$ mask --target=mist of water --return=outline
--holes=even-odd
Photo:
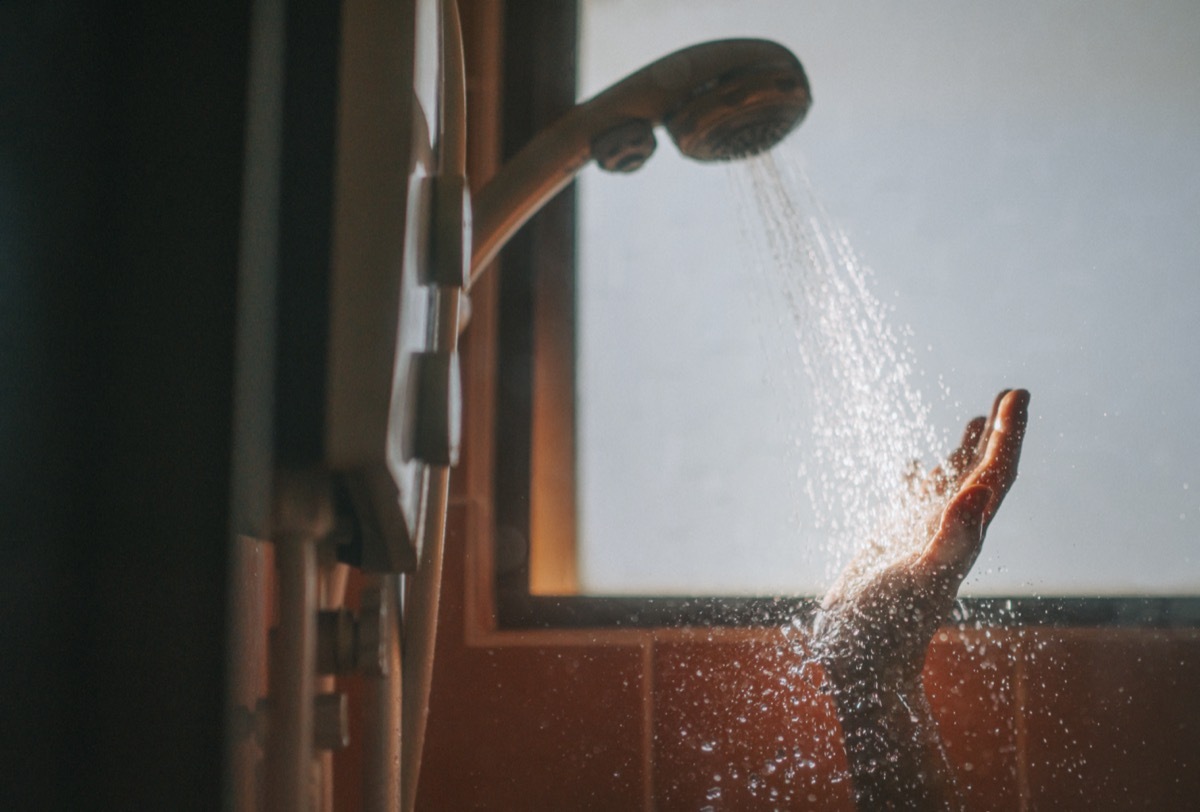
[[[830,580],[862,546],[913,536],[893,529],[899,523],[911,522],[914,512],[904,481],[921,463],[941,459],[946,443],[931,425],[929,405],[916,386],[917,368],[913,351],[890,321],[890,311],[873,292],[873,275],[855,254],[847,235],[834,224],[817,197],[809,179],[795,161],[778,161],[771,152],[730,168],[743,234],[751,246],[746,271],[756,311],[785,334],[784,342],[773,336],[762,343],[778,379],[806,423],[791,422],[792,440],[798,450],[800,483],[812,504],[818,543],[826,548]]]

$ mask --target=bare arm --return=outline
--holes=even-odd
[[[935,631],[947,619],[959,587],[979,554],[986,529],[1016,477],[1027,416],[1028,392],[1016,390],[999,394],[989,417],[970,421],[961,444],[947,463],[916,484],[929,515],[909,528],[915,537],[884,545],[850,564],[826,596],[814,624],[813,648],[824,665],[842,727],[859,809],[964,809],[964,804],[920,681],[926,651]],[[886,548],[893,554],[885,558],[878,550]]]
[[[919,684],[908,686],[876,686],[840,689],[835,695],[857,806],[862,810],[904,809],[923,810],[963,810],[966,805],[956,783],[954,769],[946,757],[925,693]]]

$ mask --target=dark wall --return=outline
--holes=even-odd
[[[89,3],[64,0],[0,3],[0,508],[3,561],[0,571],[1,726],[6,738],[0,808],[214,809],[220,807],[222,718],[234,320],[249,15],[247,3]]]

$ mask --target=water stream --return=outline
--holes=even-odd
[[[803,535],[824,548],[824,582],[829,585],[849,560],[869,547],[877,567],[910,549],[908,540],[926,538],[913,527],[926,521],[905,478],[942,460],[947,450],[946,436],[932,425],[930,403],[917,385],[920,372],[905,329],[894,326],[892,312],[875,294],[873,274],[855,254],[847,234],[832,221],[799,163],[770,153],[730,166],[729,172],[748,260],[741,270],[774,381],[797,410],[782,418],[796,455],[798,489],[811,503],[814,526]],[[721,761],[721,748],[756,729],[779,727],[779,713],[786,714],[774,757],[760,763],[731,763],[715,772],[699,809],[717,810],[730,782],[741,783],[750,796],[767,804],[803,805],[829,793],[820,776],[839,761],[840,736],[834,728],[811,729],[825,699],[812,683],[819,669],[810,668],[805,619],[798,617],[781,629],[785,644],[758,652],[762,672],[774,675],[773,687],[756,695],[755,679],[745,681],[747,713],[737,719],[746,729],[725,731],[729,741],[699,740],[697,759]],[[739,695],[742,662],[727,677]],[[848,775],[838,768],[828,780],[848,783]],[[694,738],[693,731],[682,730],[685,741]],[[698,680],[715,676],[698,672]]]
[[[763,346],[778,374],[776,382],[809,420],[789,422],[799,459],[797,476],[812,505],[821,544],[828,550],[825,580],[829,582],[861,546],[881,538],[904,536],[880,531],[912,516],[904,481],[915,465],[930,465],[943,457],[946,445],[942,434],[931,425],[929,405],[916,385],[917,365],[905,332],[892,327],[888,309],[873,292],[873,275],[855,254],[847,235],[832,222],[803,170],[794,161],[778,161],[772,152],[729,167],[743,234],[748,244],[747,285],[762,320],[759,329],[785,331],[785,340],[764,339]]]

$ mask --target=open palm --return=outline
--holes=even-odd
[[[873,546],[848,566],[824,598],[813,627],[813,645],[835,685],[869,680],[882,685],[911,684],[919,676],[930,639],[949,614],[960,586],[979,554],[986,529],[1015,479],[1026,424],[1029,395],[1024,389],[1000,392],[988,418],[978,417],[968,423],[961,443],[944,465],[912,481],[914,510],[925,513],[908,526],[916,538],[902,540],[901,554],[881,561],[880,548],[896,549],[896,544]]]

